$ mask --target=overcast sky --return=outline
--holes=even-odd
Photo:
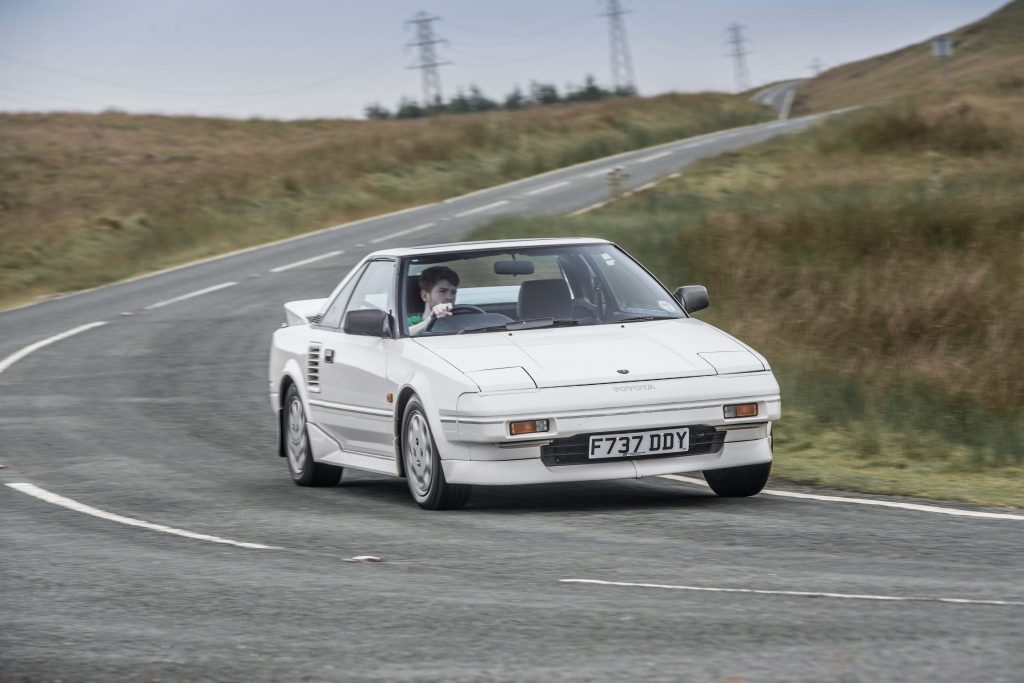
[[[561,90],[592,73],[600,85],[611,85],[606,0],[21,0],[0,0],[0,111],[100,111],[111,108],[133,112],[272,118],[361,117],[365,106],[376,101],[392,110],[403,95],[419,99],[422,91],[415,50],[403,47],[415,37],[407,21],[422,9],[440,18],[433,29],[449,43],[436,46],[440,59],[453,63],[439,68],[445,97],[474,83],[493,99],[502,99],[516,85],[527,89],[531,80],[552,83]],[[736,83],[725,28],[734,21],[743,25],[752,84],[809,75],[814,59],[829,67],[902,47],[976,20],[1005,4],[1003,0],[864,0],[841,2],[798,0],[621,0],[637,85],[644,96],[670,91],[733,90]]]

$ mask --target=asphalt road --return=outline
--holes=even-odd
[[[788,119],[792,103],[796,92],[806,79],[797,79],[774,84],[755,93],[750,99],[772,107],[779,114],[781,119]]]
[[[608,197],[603,169],[622,164],[637,187],[706,157],[804,127],[816,119],[797,119],[682,141],[525,180],[477,194],[0,314],[0,603],[0,680],[112,681],[117,680],[679,681],[1021,681],[1024,668],[1023,516],[964,517],[924,510],[767,495],[738,500],[717,499],[697,483],[666,479],[476,490],[465,511],[431,514],[414,506],[402,480],[346,472],[342,485],[324,490],[295,487],[275,449],[275,429],[266,394],[265,371],[269,340],[287,300],[323,296],[363,255],[378,247],[454,240],[502,211],[535,215],[576,211]],[[27,484],[113,515],[268,548],[241,547],[95,517],[1,484]],[[33,349],[30,345],[93,322],[106,323]],[[782,492],[829,493],[773,483]],[[1000,513],[937,503],[955,512]],[[383,562],[345,561],[367,554]],[[911,502],[873,497],[891,506]]]

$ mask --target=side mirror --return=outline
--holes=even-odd
[[[675,298],[682,306],[687,313],[692,313],[707,308],[709,305],[708,293],[705,287],[700,285],[691,285],[677,288],[674,293]]]
[[[347,334],[388,338],[392,337],[390,316],[384,311],[377,309],[351,310],[344,316],[343,331]]]

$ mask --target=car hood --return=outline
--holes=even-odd
[[[501,388],[514,388],[508,382],[510,374],[490,372],[500,369],[523,368],[538,388],[636,381],[758,371],[767,369],[760,359],[734,338],[699,320],[682,318],[672,320],[590,326],[575,328],[545,328],[519,331],[415,338],[417,342],[472,378],[501,378]]]

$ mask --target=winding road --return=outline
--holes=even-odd
[[[269,342],[287,300],[322,296],[365,254],[380,247],[456,240],[501,213],[532,215],[578,212],[608,199],[607,169],[622,165],[632,188],[643,187],[704,158],[807,127],[820,117],[803,117],[715,133],[567,168],[450,200],[363,221],[0,314],[0,681],[222,680],[565,681],[1020,681],[1024,665],[1024,513],[924,501],[845,494],[772,482],[767,492],[750,499],[718,499],[693,477],[475,490],[465,511],[431,514],[413,505],[403,481],[347,471],[340,486],[322,489],[295,487],[275,449],[276,431],[264,380]]]

